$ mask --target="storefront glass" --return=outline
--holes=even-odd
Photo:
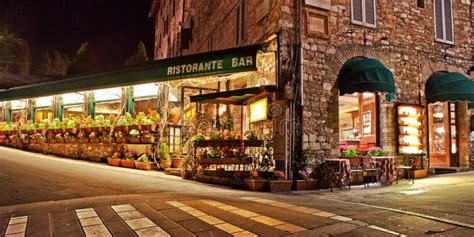
[[[458,142],[457,138],[456,111],[456,104],[446,102],[442,103],[429,104],[429,135],[430,167],[447,167],[456,166],[458,162],[458,148],[457,150]]]
[[[64,94],[62,95],[63,103],[63,118],[73,118],[79,116],[83,116],[85,111],[84,109],[85,93],[83,92],[78,92],[76,93],[72,93]]]
[[[38,98],[35,100],[35,104],[34,113],[35,113],[34,118],[35,122],[39,123],[40,122],[45,119],[51,120],[54,118],[54,114],[52,108],[54,97],[52,96],[48,96],[50,97],[42,97]]]
[[[141,112],[157,111],[158,107],[158,93],[159,89],[158,85],[154,84],[145,84],[143,85],[139,85],[133,86],[133,94],[134,98],[133,99],[135,115]]]
[[[95,90],[94,92],[95,108],[95,112],[94,116],[101,115],[107,116],[111,116],[115,117],[121,114],[122,108],[121,97],[122,99],[122,88],[112,88],[110,89]]]
[[[21,100],[17,100],[11,101],[11,122],[19,122],[21,119],[26,120],[27,114],[26,108],[27,104],[27,100],[25,99]]]

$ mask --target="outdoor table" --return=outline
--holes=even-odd
[[[347,159],[326,159],[325,162],[326,171],[328,175],[328,179],[330,183],[331,191],[334,184],[341,188],[346,186],[350,181],[351,174],[349,173],[351,172],[350,161]]]
[[[392,156],[379,156],[375,157],[372,157],[372,160],[375,164],[376,168],[380,168],[380,172],[378,177],[382,184],[392,184],[392,183],[394,176],[395,171],[394,164],[394,157]],[[385,180],[380,179],[384,176]]]

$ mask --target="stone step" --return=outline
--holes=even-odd
[[[181,177],[181,168],[166,168],[165,170],[165,174],[169,175],[173,175],[176,176]]]

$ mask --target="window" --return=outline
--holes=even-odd
[[[424,8],[425,6],[425,1],[423,0],[417,0],[417,7],[420,8]]]
[[[27,105],[27,100],[14,100],[16,101],[11,101],[11,122],[18,122],[23,118],[25,121],[26,119],[27,112],[25,109]]]
[[[112,116],[116,116],[120,114],[122,110],[121,102],[122,94],[122,88],[114,88],[108,89],[98,90],[94,91],[95,107],[95,116],[100,115],[104,115],[105,117]]]
[[[136,114],[140,113],[140,112],[157,111],[158,107],[158,93],[159,87],[155,84],[144,84],[142,85],[137,85],[133,86],[133,96],[134,110]]]
[[[452,0],[434,0],[434,13],[435,35],[436,41],[453,44],[454,42],[453,21],[452,8]]]
[[[245,29],[244,30],[245,24],[245,1],[243,0],[241,0],[238,5],[237,8],[237,17],[236,21],[237,25],[236,30],[236,45],[241,45],[244,39]]]
[[[211,38],[208,38],[208,50],[209,52],[212,51],[213,47],[213,37],[209,37]]]
[[[47,119],[52,120],[54,116],[53,115],[52,104],[53,106],[53,96],[48,96],[50,97],[45,97],[37,98],[35,102],[34,113],[34,118],[35,122],[40,122],[45,119]]]
[[[84,115],[84,109],[85,93],[83,92],[79,92],[77,93],[70,93],[62,95],[63,101],[63,118],[75,118],[73,117]]]
[[[376,9],[375,0],[351,0],[351,21],[352,23],[364,26],[376,28]]]

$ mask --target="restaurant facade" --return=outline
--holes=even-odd
[[[6,130],[13,126],[22,131],[25,125],[45,121],[83,119],[75,122],[79,130],[84,129],[89,139],[96,122],[110,126],[104,131],[115,138],[114,142],[91,144],[92,139],[63,150],[59,144],[13,146],[51,153],[55,151],[70,157],[100,160],[112,155],[117,150],[155,153],[162,150],[161,143],[176,153],[200,158],[202,167],[212,167],[215,171],[226,161],[225,169],[238,170],[258,169],[262,171],[279,170],[290,180],[295,162],[304,150],[310,152],[310,167],[326,159],[339,158],[341,147],[354,147],[360,154],[380,146],[388,156],[419,156],[418,168],[425,171],[468,170],[473,162],[469,158],[470,102],[474,102],[474,82],[468,77],[472,66],[472,29],[470,21],[471,6],[463,2],[403,2],[352,1],[338,2],[321,0],[289,1],[184,1],[169,2],[153,0],[149,16],[156,20],[155,62],[94,74],[61,79],[53,82],[1,90],[0,97],[4,122],[11,122]],[[145,148],[134,147],[129,140],[117,142],[121,135],[134,138],[129,130],[118,129],[120,119],[130,116],[126,126],[135,126],[142,137],[148,129],[138,129],[132,121],[143,121],[143,113],[157,126],[151,133],[159,142],[145,142]]]

